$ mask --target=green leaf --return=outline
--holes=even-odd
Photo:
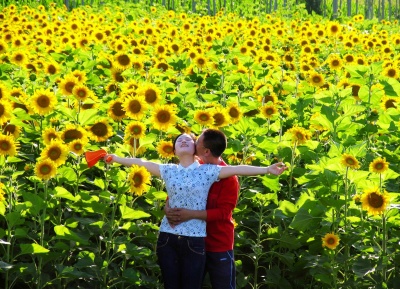
[[[262,182],[263,185],[273,192],[277,192],[281,190],[281,186],[279,182],[279,177],[275,176],[261,176]]]
[[[81,244],[88,244],[88,241],[84,239],[74,232],[70,230],[70,229],[63,225],[58,225],[54,227],[54,231],[59,239],[65,239],[67,240],[79,242]]]
[[[293,219],[292,223],[290,225],[292,228],[301,232],[304,232],[308,230],[312,230],[316,228],[319,224],[323,217],[325,213],[325,209],[320,205],[318,201],[306,201],[303,205],[299,210]]]
[[[123,219],[140,219],[150,217],[151,215],[145,212],[137,210],[135,210],[129,207],[125,206],[120,206],[120,208],[121,214]]]
[[[22,192],[22,195],[26,205],[29,209],[30,213],[35,216],[36,215],[45,207],[45,200],[44,200],[39,196],[37,194],[33,194],[28,192]]]
[[[10,229],[17,225],[23,224],[24,222],[24,218],[21,217],[21,213],[16,211],[12,211],[14,212],[7,213],[5,216],[8,224],[8,228],[10,228]]]
[[[72,193],[71,193],[63,187],[55,187],[54,192],[55,190],[55,194],[53,194],[53,197],[64,198],[72,201],[76,201],[76,197],[73,196]]]
[[[8,270],[12,268],[14,266],[12,265],[2,261],[0,261],[0,269],[3,270]]]
[[[291,203],[290,201],[284,200],[279,203],[279,208],[284,214],[284,215],[293,217],[297,213],[298,209],[295,204]]]
[[[106,183],[104,179],[100,178],[96,178],[93,183],[98,187],[102,189],[103,190],[107,189],[106,188]]]
[[[20,245],[21,251],[20,255],[29,254],[39,254],[48,253],[49,251],[49,250],[39,245],[39,244],[34,243],[32,244],[22,244]]]
[[[63,167],[65,166],[58,168],[58,174],[60,177],[61,178],[65,178],[67,181],[72,182],[76,182],[77,178],[77,176],[74,170],[70,167]]]
[[[78,116],[78,121],[82,126],[87,125],[92,123],[92,119],[93,121],[98,115],[98,110],[94,109],[89,109],[85,110],[81,110]]]

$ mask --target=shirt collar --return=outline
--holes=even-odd
[[[179,163],[178,169],[181,170],[193,170],[200,166],[200,164],[197,160],[195,161],[189,166],[185,168],[186,167],[184,167],[180,164]]]

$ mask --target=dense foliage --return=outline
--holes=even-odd
[[[0,164],[1,176],[0,199],[0,288],[138,288],[160,288],[160,276],[155,256],[155,245],[166,194],[163,182],[136,167],[128,169],[100,162],[89,169],[83,153],[102,148],[121,155],[142,157],[163,162],[173,161],[171,140],[182,131],[198,133],[205,127],[220,128],[230,140],[224,156],[229,163],[267,165],[282,159],[290,169],[279,177],[270,176],[241,178],[240,200],[234,214],[236,225],[235,251],[238,269],[238,288],[399,288],[399,171],[399,61],[400,35],[397,22],[366,20],[361,14],[338,22],[292,7],[291,20],[278,14],[258,14],[252,17],[221,10],[214,17],[163,9],[160,5],[148,7],[123,2],[93,7],[83,6],[70,10],[52,4],[33,7],[13,4],[5,6],[0,13]]]

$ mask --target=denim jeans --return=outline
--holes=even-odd
[[[206,258],[205,251],[205,243],[203,237],[193,237],[181,236],[168,233],[160,232],[157,242],[157,251],[158,263],[160,267],[164,283],[164,289],[200,289],[202,284]]]
[[[228,251],[222,252],[206,252],[206,271],[209,275],[211,284],[213,289],[236,289],[236,280],[235,276],[236,272],[234,258],[234,254],[232,250]]]

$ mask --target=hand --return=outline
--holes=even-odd
[[[113,154],[106,154],[103,158],[104,161],[108,164],[112,164],[117,156]]]
[[[279,175],[283,173],[287,168],[285,164],[282,162],[277,163],[273,164],[268,167],[268,173],[275,175]]]
[[[164,208],[165,214],[166,212],[166,217],[171,226],[175,226],[180,224],[181,223],[191,219],[191,210],[179,208]]]

